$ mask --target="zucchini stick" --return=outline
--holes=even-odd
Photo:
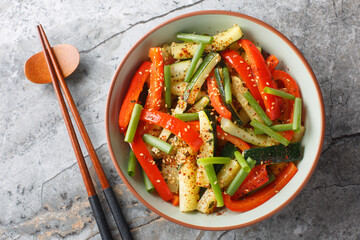
[[[237,126],[228,119],[224,118],[221,118],[221,128],[227,133],[237,137],[241,139],[246,142],[259,146],[270,146],[275,145],[278,143],[276,141],[269,137],[265,135],[256,135],[252,129],[246,128],[241,128]]]
[[[241,38],[243,34],[239,26],[235,25],[228,29],[213,36],[213,41],[211,44],[207,44],[205,50],[206,52],[217,51],[221,51],[233,43]],[[171,45],[171,53],[174,59],[188,59],[193,57],[199,44],[190,42],[178,43],[173,42]]]
[[[200,189],[196,184],[196,164],[193,162],[185,162],[181,167],[179,173],[179,199],[180,211],[192,211],[196,209],[197,207],[197,202],[199,198],[199,189]]]
[[[244,85],[244,84],[241,79],[235,76],[232,76],[232,92],[235,97],[242,107],[242,109],[246,112],[248,116],[251,120],[256,119],[262,122],[262,120],[257,113],[249,104],[244,95],[245,92],[248,92],[248,90]]]
[[[204,109],[208,104],[210,101],[209,97],[205,96],[203,96],[200,100],[195,103],[187,112],[189,113],[193,113],[198,112],[204,110]]]

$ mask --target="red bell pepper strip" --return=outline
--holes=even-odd
[[[250,147],[246,142],[241,139],[227,133],[222,130],[220,126],[217,126],[217,137],[221,139],[223,139],[232,143],[236,146],[242,151],[244,151],[248,149],[250,149]]]
[[[250,172],[238,189],[232,197],[231,196],[232,200],[237,200],[242,197],[246,194],[260,187],[264,184],[269,181],[269,177],[267,173],[266,166],[267,165],[256,165]]]
[[[129,90],[127,92],[122,104],[119,116],[119,126],[121,131],[124,132],[128,126],[135,103],[137,103],[139,96],[143,88],[143,86],[150,72],[151,62],[145,61],[140,65],[140,66],[134,76],[130,84]]]
[[[168,201],[172,199],[173,195],[170,190],[163,177],[156,165],[143,140],[142,139],[141,135],[137,134],[136,134],[133,141],[130,145],[135,155],[141,166],[152,183],[160,196],[164,201]]]
[[[171,201],[174,206],[178,206],[179,204],[179,195],[178,194],[174,194],[173,197],[172,201]]]
[[[285,92],[286,92],[295,96],[296,97],[300,97],[300,94],[298,86],[294,79],[287,73],[283,71],[278,70],[274,70],[272,73],[272,77],[276,84],[277,83],[282,87],[284,87]],[[292,123],[293,119],[294,107],[293,109],[294,104],[294,100],[284,99],[285,103],[284,114],[283,112],[282,120],[287,122]],[[290,131],[286,131],[282,133],[283,136],[289,140],[291,140],[292,137],[294,133],[291,129]]]
[[[211,103],[211,104],[218,113],[222,116],[226,118],[231,120],[231,113],[225,106],[220,95],[219,88],[218,90],[217,84],[215,78],[214,71],[211,71],[211,72],[207,79],[207,85],[209,96]]]
[[[252,95],[262,108],[264,108],[264,104],[258,88],[255,80],[249,65],[237,52],[233,50],[228,49],[221,52],[221,55],[225,62],[233,68],[234,68],[236,72],[237,72],[241,79],[249,90]]]
[[[244,39],[239,40],[239,45],[244,49],[247,54],[253,74],[258,85],[258,88],[264,102],[266,113],[271,120],[275,120],[281,116],[281,110],[283,102],[280,97],[264,93],[263,88],[268,87],[277,89],[275,82],[271,78],[271,74],[260,51],[258,49],[251,41]]]
[[[275,69],[279,62],[279,61],[275,55],[271,55],[266,59],[266,63],[268,67],[270,72],[271,72]]]
[[[190,122],[185,122],[189,125],[191,125],[189,126],[198,132],[200,132],[200,122],[198,121],[188,121]]]
[[[143,110],[140,116],[140,120],[148,122],[154,124],[158,125],[170,131],[181,139],[185,141],[188,145],[192,147],[194,151],[198,151],[203,142],[203,141],[198,132],[192,128],[186,123],[166,113],[161,112],[147,109],[143,109]]]
[[[160,47],[156,47],[158,48],[150,48],[149,53],[149,57],[151,58],[152,62],[150,76],[150,84],[149,91],[144,108],[156,110],[159,110],[161,105],[161,98],[163,90],[164,82],[164,65],[163,60],[162,51]]]
[[[286,92],[295,96],[296,97],[300,97],[300,94],[298,86],[296,82],[291,76],[291,75],[283,71],[278,70],[274,70],[272,73],[272,77],[275,82],[280,81],[282,82],[287,91]]]
[[[273,173],[276,178],[284,169],[285,169],[288,164],[288,162],[282,162],[280,163],[272,164],[268,165],[268,167],[269,171]]]
[[[243,212],[251,210],[259,206],[267,201],[275,195],[291,180],[298,170],[294,164],[294,163],[290,162],[284,170],[279,174],[274,181],[260,190],[254,193],[239,200],[232,200],[230,195],[223,194],[224,202],[225,205],[229,210],[239,212]]]

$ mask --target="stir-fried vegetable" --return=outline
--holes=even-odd
[[[297,169],[293,162],[301,159],[303,150],[301,144],[305,129],[301,124],[302,101],[297,84],[288,73],[275,69],[280,61],[272,54],[265,60],[257,45],[246,39],[240,39],[243,35],[239,26],[235,25],[227,30],[212,36],[189,33],[178,33],[177,39],[183,41],[160,47],[156,46],[149,49],[149,61],[143,62],[135,73],[120,110],[119,119],[119,126],[131,148],[128,164],[128,176],[134,176],[136,169],[136,160],[142,165],[145,189],[149,192],[156,191],[163,200],[179,207],[180,211],[185,212],[197,210],[204,213],[210,213],[225,205],[229,209],[235,211],[247,211],[264,203],[284,187],[296,173]],[[146,81],[148,87],[143,87]],[[207,188],[201,191],[200,187]]]

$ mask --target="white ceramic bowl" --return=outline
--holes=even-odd
[[[243,227],[260,221],[272,215],[281,209],[297,195],[308,181],[315,167],[320,156],[324,137],[325,125],[325,115],[322,97],[317,80],[310,66],[298,49],[284,36],[274,28],[259,20],[239,13],[223,11],[201,11],[187,14],[169,20],[155,28],[139,40],[128,53],[116,71],[109,92],[106,108],[106,131],[109,150],[114,164],[121,178],[135,196],[150,209],[159,215],[171,221],[188,227],[207,230],[228,230]],[[174,207],[171,203],[164,202],[157,194],[146,193],[140,173],[131,178],[126,174],[129,145],[123,141],[123,135],[119,132],[118,121],[119,111],[124,97],[134,73],[142,61],[147,59],[149,47],[159,46],[176,40],[176,32],[190,32],[214,34],[230,27],[237,23],[244,33],[246,38],[258,43],[263,49],[272,54],[276,55],[281,62],[285,63],[288,71],[297,82],[300,88],[306,113],[305,121],[306,131],[302,143],[305,148],[303,158],[298,165],[298,172],[293,178],[278,194],[262,205],[248,212],[240,213],[227,211],[220,215],[207,215],[200,213],[181,213],[178,207]]]

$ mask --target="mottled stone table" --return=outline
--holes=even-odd
[[[81,51],[81,62],[79,68],[68,80],[68,84],[107,174],[114,187],[136,239],[327,239],[360,239],[360,173],[360,131],[360,54],[360,6],[358,0],[288,1],[197,1],[101,1],[83,0],[45,1],[0,1],[0,140],[0,239],[101,239],[88,204],[86,194],[53,90],[52,85],[36,85],[25,80],[23,66],[28,57],[41,50],[35,26],[38,22],[43,24],[52,43],[71,43]],[[212,232],[189,229],[167,221],[153,213],[134,198],[119,177],[111,163],[106,142],[104,126],[104,115],[105,103],[110,82],[117,66],[135,41],[152,28],[163,21],[184,13],[204,9],[219,9],[236,11],[256,17],[272,25],[292,40],[310,62],[318,79],[324,96],[327,118],[326,138],[322,156],[315,172],[309,183],[296,199],[280,212],[265,221],[249,227],[232,231]],[[110,224],[116,235],[114,223]]]

